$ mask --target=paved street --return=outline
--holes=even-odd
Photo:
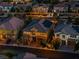
[[[38,59],[36,58],[41,59],[39,58],[43,59],[45,58],[48,59],[78,59],[79,58],[79,54],[71,53],[70,52],[58,51],[51,50],[38,48],[34,48],[26,46],[27,47],[15,46],[5,46],[1,49],[3,50],[7,50],[8,49],[16,52],[18,55],[16,59],[29,59],[27,58],[32,59]]]

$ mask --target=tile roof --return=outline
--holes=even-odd
[[[47,30],[43,25],[41,21],[44,21],[42,20],[38,21],[34,20],[23,30],[26,31],[31,31],[32,28],[36,28],[39,32],[46,32]]]
[[[77,31],[72,28],[71,24],[67,25],[61,30],[61,31],[67,34],[73,35],[77,35],[79,33]]]
[[[54,6],[57,7],[67,7],[69,3],[67,2],[63,2],[59,3],[56,5]]]
[[[4,21],[0,21],[1,22],[2,22],[0,25],[0,29],[5,29],[12,30],[16,30],[17,29],[24,23],[23,20],[20,19],[15,17],[11,17],[13,18],[4,18]],[[77,35],[79,32],[79,27],[72,27],[72,24],[66,24],[63,22],[61,22],[56,26],[55,31],[56,32],[64,32],[62,33],[73,35]],[[36,21],[38,20],[34,20],[23,30],[26,31],[31,31],[32,28],[36,28],[39,32],[47,32],[49,28],[46,28],[43,24],[44,20]]]
[[[79,34],[79,26],[72,26],[74,30],[76,30]]]
[[[6,2],[0,2],[0,6],[13,6],[13,4]]]
[[[67,25],[63,23],[65,22],[60,22],[55,28],[55,32],[59,32]]]
[[[14,17],[13,17],[9,19],[0,25],[0,29],[4,29],[11,30],[15,30],[21,26],[23,22],[23,21],[18,18]],[[6,19],[5,18],[5,20],[6,20]]]
[[[3,17],[1,18],[0,16],[0,25],[10,20],[10,17]]]
[[[61,24],[63,25],[59,25],[57,29],[56,27],[56,32],[62,32],[66,34],[73,35],[78,35],[78,32],[73,28],[71,24],[64,24],[66,25]]]

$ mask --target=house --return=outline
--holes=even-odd
[[[68,17],[68,13],[67,15],[68,9],[68,4],[70,3],[66,2],[61,2],[59,3],[54,6],[54,11],[55,9],[58,14],[59,14],[58,17],[59,20],[66,20],[67,22]]]
[[[61,44],[60,42],[61,47],[63,45],[68,45],[68,40],[70,36],[71,35],[66,34],[62,32],[58,32],[54,34],[56,35],[54,36],[59,36],[59,37],[61,41],[60,40]]]
[[[72,46],[69,42],[75,43],[73,45],[76,43],[77,40],[78,42],[79,38],[78,40],[79,37],[79,32],[75,29],[77,28],[74,29],[72,24],[64,24],[63,22],[61,26],[61,24],[56,27],[55,30],[55,35],[59,35],[59,36],[61,40],[61,45],[68,45]],[[78,27],[78,29],[79,29],[79,28]]]
[[[14,0],[12,1],[18,3],[19,2],[23,3],[26,2],[30,2],[32,0]]]
[[[69,38],[74,39],[78,38],[77,39],[79,38],[78,34],[79,36],[79,32],[72,27],[72,24],[64,24],[64,22],[63,22],[61,23],[60,23],[56,26],[55,31],[55,35],[59,36],[57,35],[59,35],[60,39],[65,42],[66,42],[66,46],[68,41]],[[38,32],[47,33],[49,29],[52,25],[52,22],[48,19],[41,19],[40,21],[33,19],[33,21],[28,25],[27,26],[24,30],[24,32],[32,32],[33,31]],[[1,22],[0,27],[0,29],[12,30],[16,30],[20,27],[22,26],[23,22],[21,19],[14,17],[10,17],[12,18],[7,18],[3,21],[0,21]],[[76,36],[76,37],[75,38],[75,36]]]
[[[0,2],[0,11],[2,11],[5,12],[3,11],[9,12],[13,6],[11,3],[4,2]]]
[[[79,34],[72,26],[72,24],[64,24],[64,22],[61,22],[63,23],[59,23],[56,27],[55,30],[55,34],[56,38],[58,35],[61,40],[60,42],[62,43],[59,45],[70,45],[69,42],[73,42],[73,44],[74,42],[73,47],[76,42],[77,40],[78,42]],[[23,30],[26,32],[32,32],[32,29],[34,29],[34,32],[45,33],[47,33],[49,29],[52,24],[50,21],[51,20],[46,20],[42,19],[44,20],[36,21],[36,20],[31,22],[28,26],[28,27]],[[46,24],[47,24],[47,25],[46,26]],[[48,24],[49,24],[49,25],[48,26]],[[43,35],[42,34],[42,36],[43,36]],[[71,46],[72,46],[72,45],[71,44]]]
[[[47,5],[43,4],[37,4],[39,5],[34,5],[32,11],[35,12],[44,13],[42,12],[47,13],[49,8]]]
[[[72,17],[73,21],[75,19],[73,18],[78,18],[79,15],[77,14],[79,11],[79,2],[77,1],[72,1],[70,2],[64,2],[58,3],[58,4],[54,6],[54,11],[55,9],[58,14],[59,12],[59,19],[62,20],[67,20],[69,16]],[[68,12],[70,8],[71,13],[68,13]],[[76,14],[71,14],[74,13]]]
[[[0,2],[0,17],[7,17],[8,16],[8,12],[10,12],[10,11],[13,6],[12,4],[5,2]]]
[[[43,18],[49,18],[53,17],[54,13],[53,12],[49,12],[49,4],[35,4],[37,5],[33,5],[32,12],[31,11],[32,16],[37,16],[34,18],[38,17]]]
[[[68,4],[70,3],[66,2],[63,2],[59,3],[54,6],[54,10],[56,10],[58,12],[68,11]]]
[[[73,3],[73,1],[70,3],[71,9],[73,12],[79,12],[79,2],[75,1]]]
[[[2,18],[4,19],[0,18],[1,19],[3,20],[0,20],[0,40],[3,40],[1,41],[0,42],[1,43],[5,43],[6,39],[7,38],[3,38],[9,36],[10,35],[12,35],[12,37],[10,36],[10,38],[15,39],[16,37],[17,29],[21,27],[23,23],[24,22],[20,19],[15,17],[10,17],[6,18]]]

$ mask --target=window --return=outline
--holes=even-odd
[[[57,36],[60,36],[60,34],[57,34]]]
[[[63,38],[65,38],[65,35],[62,35]]]

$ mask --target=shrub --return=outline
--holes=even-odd
[[[78,51],[79,49],[79,41],[78,41],[75,46],[74,49],[74,51]]]
[[[56,49],[58,49],[60,46],[60,40],[58,39],[54,39],[52,42],[52,46]]]
[[[44,40],[43,40],[39,43],[43,46],[41,47],[46,47],[47,46],[47,42]]]

